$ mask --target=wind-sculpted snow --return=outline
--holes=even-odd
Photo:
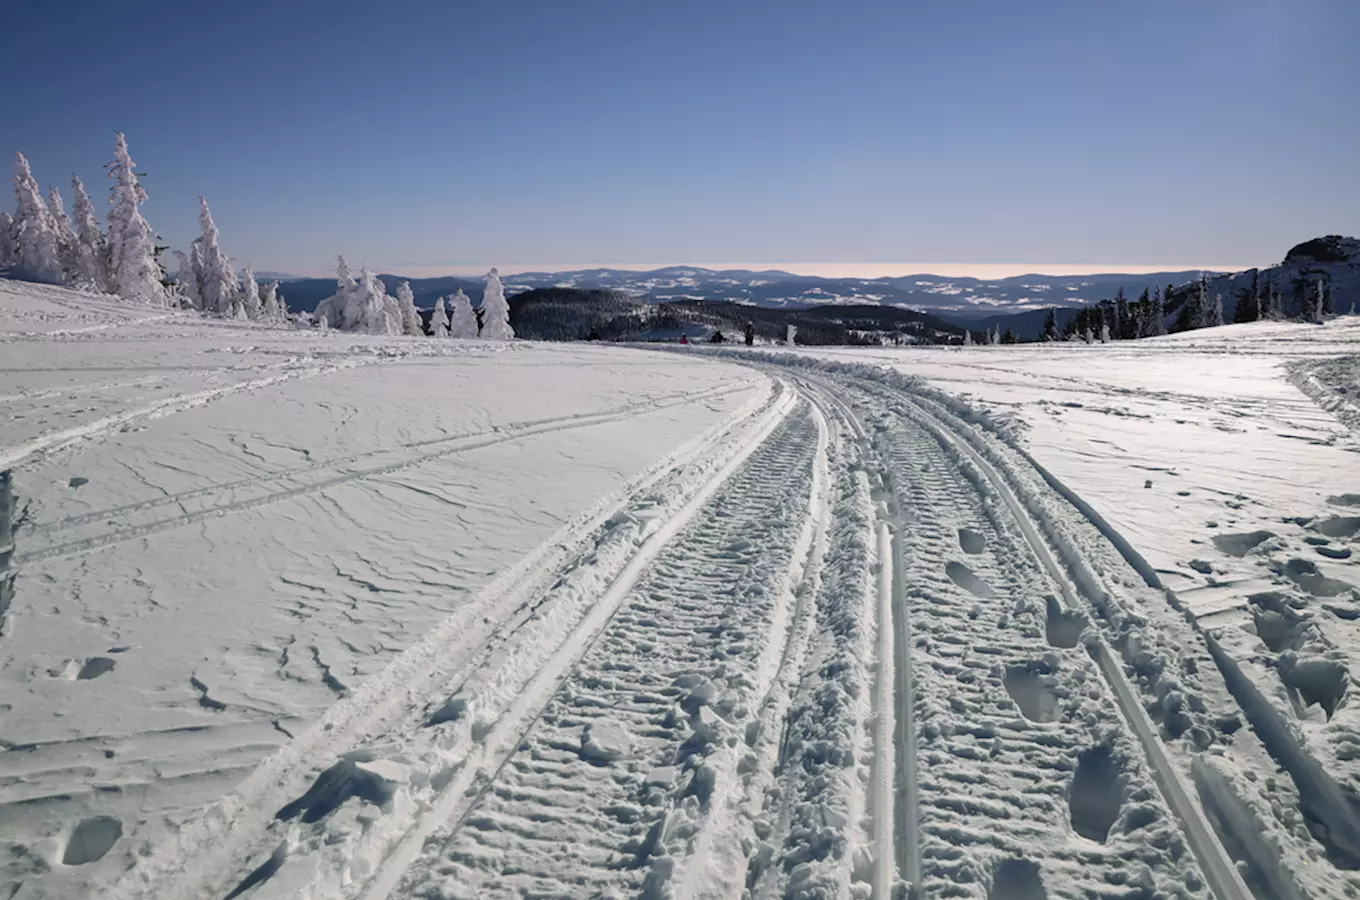
[[[1145,341],[1158,366],[1095,350],[978,348],[953,353],[687,351],[688,357],[627,349],[259,332],[247,324],[125,317],[90,322],[48,288],[31,288],[3,346],[17,370],[0,458],[10,460],[23,510],[7,560],[16,588],[3,632],[0,827],[8,845],[0,896],[341,900],[430,897],[853,898],[1335,900],[1360,892],[1359,727],[1351,689],[1360,624],[1354,553],[1360,532],[1349,429],[1287,380],[1337,352],[1352,328],[1228,327],[1223,333],[1280,336],[1233,352],[1203,334]],[[1204,361],[1218,358],[1231,377],[1207,377]]]

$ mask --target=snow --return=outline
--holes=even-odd
[[[43,286],[0,282],[1,468],[13,469],[17,529],[0,562],[15,579],[1,635],[0,896],[325,899],[504,896],[1082,898],[1092,896],[1343,898],[1360,890],[1359,715],[1349,696],[1360,640],[1360,467],[1355,463],[1360,322],[1254,323],[1131,342],[893,349],[690,347],[663,354],[630,347],[400,336],[402,299],[386,335],[264,326]],[[389,313],[382,294],[341,267],[340,294],[355,293],[354,318]]]
[[[63,289],[0,282],[0,321],[5,324],[3,457],[30,518],[17,537],[18,590],[5,625],[3,746],[32,746],[30,752],[0,753],[4,842],[62,841],[68,823],[97,814],[122,822],[121,850],[130,852],[232,787],[269,752],[386,664],[501,571],[644,466],[744,402],[757,378],[744,370],[676,359],[659,368],[651,356],[589,347],[499,346],[268,330],[81,297]],[[24,896],[75,896],[78,886],[110,874],[97,863],[55,867]],[[9,859],[1,879],[28,878],[34,860]]]

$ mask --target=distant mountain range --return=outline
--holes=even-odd
[[[1047,308],[1056,307],[1059,328],[1083,306],[1114,297],[1121,288],[1131,301],[1144,292],[1176,286],[1176,295],[1166,308],[1172,314],[1190,284],[1207,274],[1209,294],[1222,293],[1226,320],[1232,321],[1235,303],[1258,269],[1233,274],[1185,270],[1138,274],[1098,274],[1078,276],[1025,275],[996,279],[915,275],[887,278],[831,278],[798,275],[778,270],[718,270],[689,266],[673,266],[644,272],[604,268],[559,272],[527,272],[504,276],[507,296],[554,290],[569,292],[552,297],[556,309],[574,292],[598,307],[602,294],[611,297],[605,308],[624,303],[630,309],[616,312],[634,328],[638,306],[661,305],[690,322],[707,321],[712,328],[729,328],[741,319],[766,320],[757,310],[799,315],[776,319],[810,329],[814,318],[830,328],[906,334],[917,340],[957,338],[965,327],[977,334],[997,326],[1026,341],[1040,336]],[[1325,280],[1339,313],[1360,297],[1360,241],[1328,235],[1292,247],[1281,264],[1258,271],[1280,291],[1286,312],[1296,310],[1302,290],[1314,290],[1317,279]],[[478,277],[449,276],[413,279],[385,273],[379,276],[391,294],[402,279],[410,281],[418,307],[431,308],[437,298],[461,290],[479,304],[485,280]],[[291,310],[309,312],[337,289],[333,278],[288,279],[282,289]],[[912,313],[894,320],[895,311]]]
[[[655,303],[688,300],[726,301],[766,308],[803,309],[830,305],[899,307],[925,311],[979,329],[978,320],[1055,306],[1075,307],[1113,296],[1121,288],[1134,297],[1145,288],[1183,283],[1199,277],[1200,271],[1174,271],[1145,274],[1110,274],[1075,276],[1028,275],[989,280],[923,275],[868,279],[803,276],[781,271],[715,270],[683,265],[642,272],[613,269],[519,273],[503,277],[508,296],[537,288],[555,287],[623,292],[643,302]],[[437,297],[463,290],[476,302],[481,296],[483,279],[457,276],[409,280],[419,306],[431,307]],[[334,278],[289,279],[282,288],[291,309],[309,311],[336,290]],[[379,275],[391,293],[402,278],[397,275]]]

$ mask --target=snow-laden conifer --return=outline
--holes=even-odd
[[[264,285],[260,290],[261,318],[271,321],[276,321],[281,318],[281,313],[278,300],[277,291],[279,282],[275,280]]]
[[[116,133],[114,159],[109,168],[109,176],[114,182],[111,191],[111,208],[109,212],[109,283],[114,292],[127,299],[136,299],[157,305],[165,305],[166,299],[161,279],[162,271],[156,259],[155,234],[141,213],[140,206],[146,199],[146,194],[139,182],[122,133]]]
[[[242,275],[242,288],[240,299],[242,310],[246,319],[255,320],[261,318],[262,312],[262,303],[258,283],[254,277],[253,268],[248,264]]]
[[[424,332],[419,313],[415,306],[413,292],[408,281],[401,281],[397,287],[396,296],[400,311],[402,333],[408,336],[423,336]]]
[[[16,153],[14,184],[18,204],[13,227],[13,241],[15,245],[15,268],[22,277],[36,281],[54,284],[63,283],[63,271],[56,222],[22,153]]]
[[[178,267],[173,279],[178,291],[194,310],[199,310],[203,309],[198,284],[198,274],[195,269],[194,260],[182,251],[175,250],[174,254],[178,262]]]
[[[197,243],[201,269],[199,290],[204,311],[227,317],[233,317],[239,291],[236,276],[220,244],[220,235],[205,197],[200,196],[200,209],[199,218],[202,235]]]
[[[504,290],[497,268],[492,268],[488,274],[481,308],[482,318],[480,337],[487,340],[505,341],[513,339],[515,335],[510,323],[509,307],[504,294]]]
[[[62,267],[63,283],[74,284],[76,275],[76,238],[71,226],[71,222],[65,211],[63,199],[57,187],[53,186],[50,191],[48,200],[57,238],[58,256]]]
[[[450,337],[464,339],[476,339],[479,335],[478,321],[469,298],[460,288],[452,299],[452,308],[450,326]]]
[[[1216,327],[1224,325],[1224,319],[1222,299],[1221,293],[1215,293],[1213,300],[1208,306],[1204,327]]]
[[[450,336],[449,317],[447,311],[444,296],[439,296],[436,301],[429,324],[429,332],[431,336],[438,338],[446,338]]]
[[[0,212],[0,268],[8,269],[15,264],[14,222],[12,216],[6,212]]]
[[[77,289],[93,291],[106,291],[108,286],[108,245],[100,226],[94,206],[79,178],[73,175],[72,184],[74,201],[72,226],[75,236],[76,244],[74,249],[75,269],[73,284]]]

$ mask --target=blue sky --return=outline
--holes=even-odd
[[[405,273],[605,265],[760,263],[809,272],[827,264],[875,266],[1109,268],[1251,265],[1278,261],[1291,244],[1321,233],[1360,233],[1360,4],[1353,0],[975,0],[583,2],[274,2],[90,4],[84,0],[9,0],[0,75],[8,86],[0,148],[25,152],[43,184],[66,183],[73,172],[100,188],[115,129],[125,131],[150,195],[147,218],[173,246],[184,248],[196,232],[196,196],[208,196],[230,255],[257,268],[312,273],[330,269],[334,255]]]

